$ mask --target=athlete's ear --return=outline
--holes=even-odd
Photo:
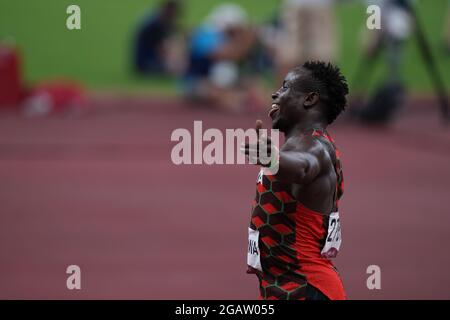
[[[304,98],[304,106],[307,110],[315,105],[316,105],[319,100],[319,94],[315,92],[309,92],[311,93],[307,93]]]

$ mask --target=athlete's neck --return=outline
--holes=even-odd
[[[327,126],[323,121],[309,121],[304,123],[300,122],[298,123],[289,130],[285,132],[285,136],[286,140],[293,136],[297,136],[311,130],[317,129],[320,130],[325,131]]]

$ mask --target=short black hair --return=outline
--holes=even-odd
[[[328,62],[328,63],[321,61],[307,61],[300,67],[295,70],[302,68],[309,70],[312,78],[309,84],[307,84],[308,89],[318,92],[322,99],[325,100],[326,104],[325,114],[328,124],[331,124],[344,109],[347,104],[346,96],[349,92],[346,78],[343,75],[338,67]]]

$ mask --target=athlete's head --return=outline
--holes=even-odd
[[[345,78],[340,72],[339,68],[329,63],[314,61],[309,61],[300,66],[295,68],[289,72],[285,78],[281,88],[272,94],[273,104],[269,114],[273,122],[273,128],[285,132],[289,130],[299,123],[307,124],[318,124],[325,126],[332,123],[344,109],[347,103],[346,96],[348,93],[348,86]]]

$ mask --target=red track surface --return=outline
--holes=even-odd
[[[107,101],[108,106],[81,118],[61,118],[24,119],[9,113],[0,114],[0,298],[58,298],[227,299],[252,299],[258,296],[256,277],[246,274],[246,235],[257,168],[250,166],[176,166],[171,163],[171,131],[181,127],[192,129],[193,120],[203,120],[204,128],[253,128],[255,116],[235,116],[185,108],[174,102],[148,102],[144,98]],[[343,153],[346,192],[341,204],[344,244],[336,264],[342,275],[349,299],[450,298],[449,248],[450,238],[450,130],[440,126],[434,107],[426,107],[406,108],[396,124],[389,129],[364,128],[340,122],[330,129]],[[82,272],[82,290],[69,291],[66,287],[66,267],[72,264],[80,265]],[[366,268],[373,264],[381,266],[381,290],[368,290]]]

